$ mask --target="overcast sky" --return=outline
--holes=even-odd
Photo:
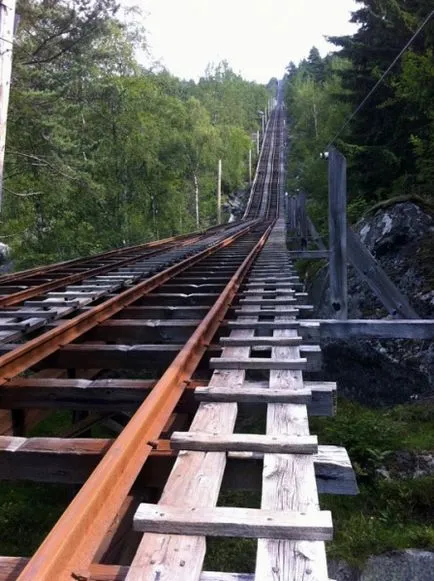
[[[158,60],[172,73],[183,78],[197,78],[202,75],[208,63],[227,59],[234,70],[247,79],[265,83],[273,76],[280,78],[290,60],[297,62],[305,57],[313,45],[317,46],[323,55],[334,48],[323,39],[327,35],[339,35],[351,33],[356,29],[348,22],[351,11],[356,9],[356,0],[120,0],[124,6],[138,5],[143,11],[143,23],[147,31],[148,42],[153,59]]]

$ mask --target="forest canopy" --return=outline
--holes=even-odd
[[[146,69],[136,61],[136,47],[146,48],[146,35],[139,27],[122,23],[115,0],[18,0],[17,5],[20,20],[15,39],[6,151],[4,191],[0,240],[11,244],[18,266],[62,260],[144,240],[196,230],[195,194],[199,196],[199,228],[216,223],[216,181],[218,158],[223,161],[223,194],[244,186],[248,178],[248,153],[252,145],[252,134],[259,126],[258,110],[264,110],[271,93],[266,87],[244,80],[225,62],[210,66],[198,82],[180,80],[162,68]]]
[[[351,113],[355,110],[433,9],[432,0],[358,0],[360,6],[351,18],[359,27],[355,35],[329,38],[336,46],[336,51],[322,58],[316,48],[312,48],[308,57],[297,66],[291,62],[287,69],[286,102],[291,120],[290,189],[304,188],[310,194],[311,211],[319,222],[325,223],[327,200],[327,181],[325,165],[320,156]],[[434,18],[431,19],[370,98],[336,139],[335,144],[346,156],[348,161],[349,216],[356,220],[365,209],[382,200],[397,196],[425,198],[431,205],[434,197],[432,185],[434,177]]]

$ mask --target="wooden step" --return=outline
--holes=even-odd
[[[333,531],[330,511],[314,511],[307,513],[244,508],[224,507],[209,508],[205,507],[186,508],[170,505],[141,503],[134,517],[134,530],[142,532],[182,535],[284,539],[289,540],[331,540]]]
[[[231,347],[242,346],[289,346],[300,345],[303,339],[299,336],[293,337],[264,337],[258,336],[256,337],[251,337],[247,338],[239,337],[220,337],[220,343],[224,346]]]
[[[295,390],[272,389],[268,387],[246,387],[242,386],[238,387],[207,387],[196,387],[195,394],[196,399],[200,401],[228,402],[247,403],[293,403],[306,404],[310,403],[312,396],[311,390],[306,388]]]
[[[240,359],[224,357],[210,358],[210,367],[213,369],[245,369],[268,370],[275,370],[279,369],[284,370],[302,370],[307,368],[307,358],[300,358],[291,360],[286,359],[256,358],[242,358]]]
[[[190,431],[188,432],[173,432],[171,439],[171,447],[178,450],[189,450],[211,452],[227,452],[231,451],[273,453],[281,454],[316,454],[318,451],[318,441],[316,436],[285,436],[287,435],[275,436],[237,433],[231,434],[211,434],[204,432],[198,432]]]

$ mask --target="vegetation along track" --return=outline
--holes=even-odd
[[[119,251],[24,273],[3,282],[25,283],[26,289],[12,289],[3,304],[0,367],[0,407],[6,410],[0,418],[0,468],[2,478],[83,485],[32,559],[0,557],[0,579],[40,580],[93,579],[129,580],[232,579],[224,574],[201,574],[205,552],[205,535],[212,533],[258,537],[257,579],[269,579],[281,567],[283,579],[302,579],[293,572],[311,570],[318,579],[327,579],[324,542],[331,534],[330,514],[319,511],[315,472],[327,491],[354,493],[352,469],[344,449],[319,446],[309,432],[306,413],[332,414],[335,385],[303,382],[301,369],[316,368],[320,351],[315,345],[301,345],[294,316],[309,307],[284,249],[284,224],[278,213],[281,193],[280,152],[282,145],[282,113],[279,105],[269,122],[247,211],[243,221],[202,233]],[[227,451],[233,462],[245,463],[232,474],[240,487],[249,487],[242,475],[254,468],[264,465],[262,510],[230,509],[236,517],[215,508],[225,472]],[[261,436],[234,434],[238,401],[267,404],[267,435]],[[28,428],[54,409],[74,409],[74,424],[55,438],[25,438]],[[297,480],[291,499],[279,498],[275,507],[276,480],[267,473],[267,462],[282,463],[284,479],[295,473]],[[114,439],[89,438],[92,427],[101,422],[118,436]],[[279,433],[284,413],[290,415],[297,431]],[[140,504],[140,499],[156,500],[151,491],[165,487],[159,504]],[[134,529],[145,533],[143,537],[130,535],[134,513]],[[301,551],[301,544],[308,542],[308,550]],[[282,554],[291,564],[281,564]],[[326,477],[332,466],[332,481]],[[189,518],[197,508],[197,519]]]

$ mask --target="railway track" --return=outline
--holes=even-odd
[[[0,478],[82,486],[33,557],[0,557],[0,580],[98,580],[207,581],[328,579],[324,543],[332,534],[331,514],[319,510],[318,492],[353,495],[357,488],[349,459],[343,448],[320,445],[309,432],[308,415],[334,414],[336,384],[305,381],[302,373],[320,369],[321,349],[310,341],[309,327],[299,327],[296,317],[310,308],[286,251],[284,221],[280,213],[282,189],[281,150],[283,142],[282,111],[278,105],[269,122],[249,203],[243,221],[204,232],[106,253],[93,258],[34,269],[0,278],[0,408]],[[259,539],[254,575],[203,572],[207,536],[238,536]],[[261,490],[261,508],[229,508],[217,505],[222,488]],[[29,429],[55,410],[71,410],[71,424],[53,437],[29,437]],[[254,411],[264,434],[240,433],[239,422]],[[97,426],[102,425],[111,437],[92,437]]]

